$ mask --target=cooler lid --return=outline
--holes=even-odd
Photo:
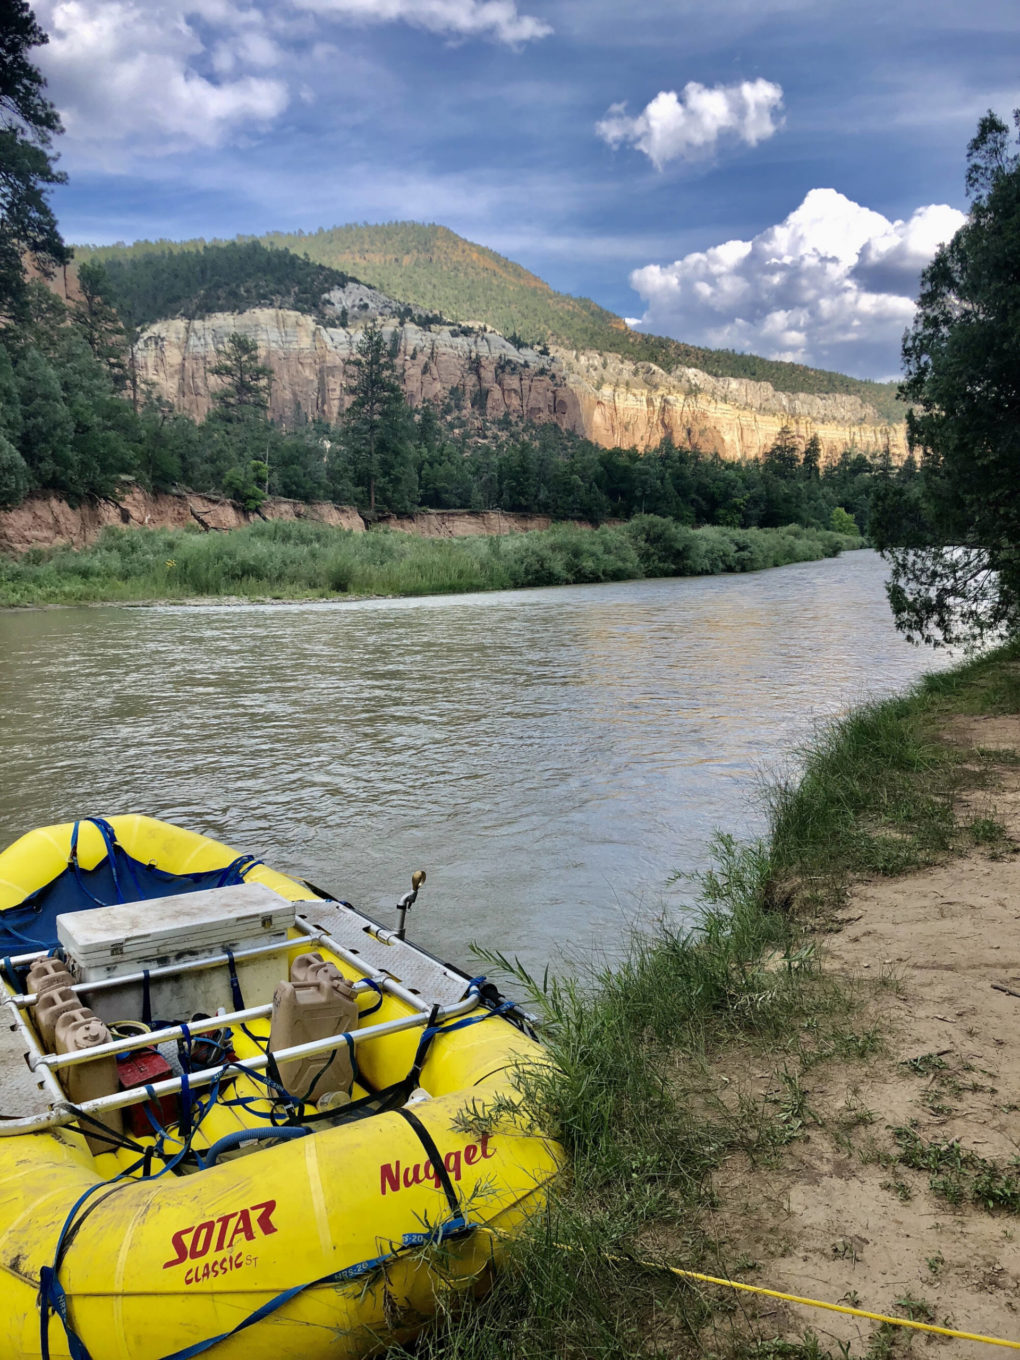
[[[261,883],[245,883],[59,915],[55,920],[59,943],[79,965],[152,960],[163,957],[215,952],[227,946],[268,942],[285,936],[295,919],[295,905]]]

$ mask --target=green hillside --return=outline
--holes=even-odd
[[[631,332],[620,318],[590,300],[559,293],[519,265],[442,227],[434,224],[401,222],[376,225],[353,225],[323,229],[313,233],[270,233],[257,239],[264,245],[288,249],[331,269],[351,273],[398,300],[460,322],[483,321],[507,336],[518,336],[533,344],[544,341],[575,349],[593,349],[656,364],[668,370],[684,364],[717,376],[731,376],[767,382],[782,392],[854,394],[875,407],[882,417],[893,422],[904,419],[904,407],[895,400],[896,385],[876,383],[822,370],[724,350],[710,350],[670,339]],[[77,256],[93,255],[107,262],[152,253],[196,252],[206,245],[203,239],[179,243],[161,241],[102,248],[76,247]]]
[[[192,319],[218,312],[239,312],[265,306],[283,307],[321,316],[323,320],[334,319],[323,314],[321,304],[322,294],[353,281],[347,273],[319,264],[286,249],[268,247],[256,240],[184,250],[160,245],[103,256],[111,297],[122,319],[131,326],[142,327],[157,321],[181,316]]]

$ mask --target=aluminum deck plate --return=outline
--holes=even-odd
[[[18,1026],[12,1023],[11,1009],[9,1005],[0,1007],[0,1120],[47,1114],[52,1107],[43,1079],[28,1067],[26,1059],[28,1051],[24,1037]]]
[[[430,957],[408,941],[384,942],[371,932],[379,930],[384,934],[389,933],[354,909],[332,901],[303,901],[295,904],[298,913],[313,926],[330,934],[367,969],[385,973],[428,1003],[446,1006],[464,998],[469,976]]]

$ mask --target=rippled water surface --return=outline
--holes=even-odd
[[[892,629],[878,556],[863,553],[756,574],[351,604],[130,609],[116,608],[0,613],[0,835],[4,844],[37,824],[137,810],[197,828],[332,890],[387,920],[419,863],[430,871],[408,933],[461,961],[466,939],[521,955],[534,967],[614,942],[625,922],[683,908],[683,894],[664,885],[671,870],[697,868],[715,827],[746,834],[759,828],[753,798],[758,773],[784,760],[817,720],[864,696],[900,689],[939,659],[908,646]]]

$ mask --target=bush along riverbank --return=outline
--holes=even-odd
[[[221,534],[174,530],[108,529],[90,549],[33,550],[16,559],[0,557],[0,605],[187,599],[219,596],[284,599],[374,595],[416,595],[748,571],[833,556],[864,544],[859,536],[793,526],[776,529],[689,528],[657,516],[640,516],[622,525],[587,530],[563,524],[544,531],[497,537],[427,540],[383,529],[360,534],[305,522],[272,521]]]
[[[452,1292],[442,1328],[418,1343],[414,1355],[446,1360],[608,1360],[623,1356],[869,1358],[927,1354],[933,1336],[864,1317],[822,1311],[678,1277],[668,1267],[679,1267],[920,1324],[1015,1339],[1018,1263],[1013,1242],[1020,1202],[1014,1123],[1020,1074],[1020,958],[1015,921],[1020,872],[1020,655],[1019,645],[926,681],[905,697],[861,707],[822,733],[804,756],[800,780],[771,789],[771,832],[763,843],[742,847],[721,836],[713,870],[703,878],[703,914],[697,927],[635,939],[625,962],[584,980],[556,978],[537,984],[503,958],[481,957],[509,972],[545,1020],[545,1034],[559,1070],[526,1078],[527,1098],[539,1121],[565,1143],[570,1163],[552,1205],[510,1255],[487,1298],[464,1308]],[[515,1112],[464,1113],[492,1129],[513,1128]],[[979,1355],[988,1348],[956,1340],[952,1355]]]

